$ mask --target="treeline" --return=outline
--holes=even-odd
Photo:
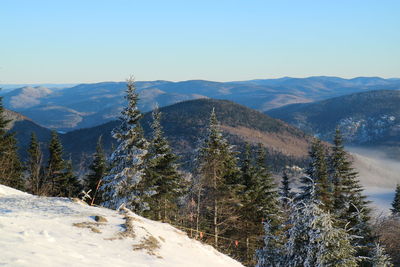
[[[194,153],[191,172],[182,171],[178,163],[178,156],[173,153],[160,123],[161,114],[157,107],[153,112],[152,131],[150,138],[145,138],[139,122],[142,116],[137,106],[138,98],[133,80],[129,80],[127,86],[127,105],[121,113],[121,125],[113,131],[112,135],[118,142],[111,155],[107,158],[99,138],[88,173],[81,182],[73,173],[71,159],[64,160],[63,149],[55,131],[48,147],[49,159],[44,163],[38,139],[32,134],[28,161],[23,165],[19,161],[14,137],[4,129],[8,122],[2,116],[2,108],[0,104],[0,183],[22,189],[34,194],[47,196],[80,197],[92,205],[100,205],[114,209],[124,206],[148,218],[170,223],[188,232],[189,236],[200,240],[237,259],[247,266],[391,266],[390,259],[380,244],[378,235],[371,221],[369,207],[356,173],[343,146],[341,135],[337,131],[333,146],[329,148],[316,139],[310,148],[310,163],[304,175],[300,177],[301,185],[296,191],[289,171],[283,174],[281,185],[277,185],[266,164],[266,149],[260,145],[255,148],[248,145],[240,155],[223,135],[215,111],[211,111],[207,133]],[[398,187],[392,210],[394,218],[400,215],[400,188]]]

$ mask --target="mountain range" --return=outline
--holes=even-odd
[[[229,82],[216,82],[200,80],[194,80],[178,82],[162,81],[136,82],[140,98],[139,106],[142,111],[150,111],[157,104],[161,107],[188,100],[204,98],[227,99],[263,112],[275,108],[294,103],[308,103],[352,93],[374,90],[395,90],[400,89],[400,79],[385,79],[377,77],[362,77],[351,79],[346,79],[335,77],[317,76],[319,77],[269,79]],[[63,131],[67,131],[99,125],[116,119],[125,103],[124,97],[126,82],[102,82],[104,83],[82,84],[65,88],[58,88],[42,86],[36,87],[23,87],[4,93],[4,103],[7,108],[14,110],[30,118],[42,126]]]

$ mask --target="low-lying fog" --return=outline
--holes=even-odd
[[[354,168],[358,171],[361,182],[365,189],[365,192],[371,201],[376,213],[389,213],[391,206],[391,202],[393,201],[396,184],[400,183],[400,162],[392,159],[388,158],[384,152],[377,150],[354,147],[347,147],[346,149],[354,156]]]

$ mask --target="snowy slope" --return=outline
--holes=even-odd
[[[234,267],[243,265],[210,247],[199,242],[188,238],[186,234],[167,224],[148,220],[130,212],[118,212],[103,208],[93,207],[65,198],[57,198],[37,197],[0,185],[0,266],[7,266],[139,266],[167,266],[171,267],[180,266]],[[101,223],[95,221],[95,216],[103,216],[108,221]]]

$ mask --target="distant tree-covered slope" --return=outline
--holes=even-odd
[[[307,104],[295,104],[286,106],[268,111],[267,114],[271,116],[282,120],[290,124],[299,128],[308,133],[316,135],[326,140],[331,140],[336,127],[340,128],[348,144],[367,145],[385,145],[400,146],[400,91],[396,90],[382,90],[378,91],[372,91],[347,95]]]
[[[278,170],[286,164],[296,164],[301,165],[306,157],[309,143],[309,137],[299,130],[281,121],[272,118],[255,110],[246,107],[226,100],[200,99],[177,103],[160,109],[162,113],[161,123],[167,136],[173,148],[181,157],[181,161],[186,167],[190,168],[191,157],[205,133],[211,111],[214,108],[221,123],[221,127],[232,144],[236,145],[236,150],[241,152],[246,141],[255,145],[260,142],[266,146],[269,152],[269,163],[274,170]],[[66,157],[71,156],[76,165],[86,159],[94,152],[98,137],[102,135],[106,151],[110,151],[115,140],[111,137],[111,131],[118,125],[120,121],[113,121],[94,127],[72,131],[65,134],[60,134],[60,138],[65,149]],[[39,126],[30,121],[16,122],[11,130],[17,132],[21,153],[25,155],[31,132],[36,132],[43,148],[45,148],[50,136],[50,130]],[[150,113],[146,113],[141,121],[142,125],[147,136],[151,133],[150,126],[152,118]]]
[[[257,111],[226,100],[204,99],[198,99],[179,103],[159,109],[162,113],[161,123],[167,136],[176,152],[182,157],[182,161],[187,165],[190,161],[191,156],[204,135],[210,112],[214,108],[219,119],[223,130],[229,137],[230,141],[237,146],[238,151],[242,149],[246,141],[255,145],[259,142],[263,143],[270,153],[269,162],[276,170],[287,164],[302,164],[307,153],[310,138],[301,131],[278,120],[273,119]],[[61,136],[62,140],[67,151],[73,152],[74,158],[79,158],[82,153],[91,154],[94,150],[97,138],[102,134],[106,150],[110,150],[113,140],[110,133],[118,124],[117,120],[95,127],[69,132]],[[150,134],[151,113],[146,113],[141,121],[142,125],[147,136]]]

